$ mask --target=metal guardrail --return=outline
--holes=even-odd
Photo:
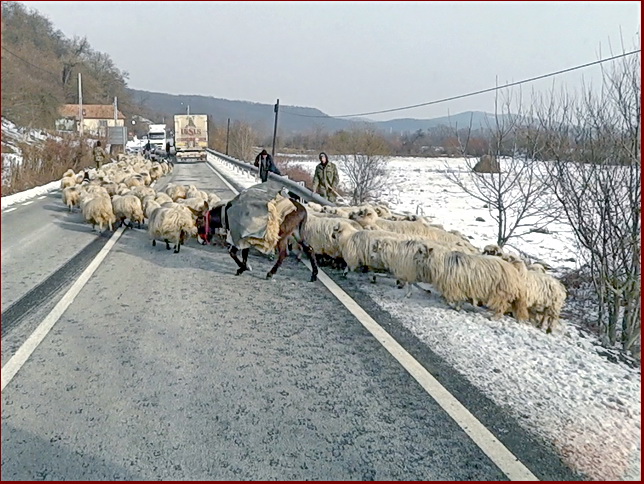
[[[280,176],[269,172],[269,178],[285,186],[289,190],[305,200],[314,202],[321,205],[334,206],[336,205],[318,194],[313,192],[304,186],[295,181],[291,180],[285,176]],[[218,152],[212,149],[205,150],[210,154],[219,158],[241,169],[252,173],[257,177],[259,174],[259,169],[252,164],[238,160],[229,156]]]

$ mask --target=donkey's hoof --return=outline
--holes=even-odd
[[[236,276],[238,276],[242,274],[245,270],[244,268],[239,268],[236,272]]]
[[[273,276],[270,272],[268,274],[267,272],[266,279],[268,280],[272,279],[272,275]]]
[[[316,275],[312,275],[310,279],[310,282],[316,282],[318,279]]]

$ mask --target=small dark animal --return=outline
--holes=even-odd
[[[288,237],[292,236],[302,247],[311,262],[312,270],[311,282],[317,281],[318,269],[315,255],[308,244],[303,240],[301,234],[307,220],[307,211],[299,202],[292,200],[296,210],[287,215],[280,226],[277,247],[279,254],[278,259],[265,278],[271,279],[283,262],[287,255]],[[228,211],[232,204],[229,203],[215,207],[197,218],[197,224],[198,232],[204,240],[204,244],[210,243],[215,230],[222,227],[229,231]],[[249,252],[249,248],[241,250],[242,260],[240,261],[237,255],[239,248],[231,246],[229,253],[238,266],[237,276],[250,269],[247,262]]]

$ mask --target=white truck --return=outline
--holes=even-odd
[[[208,116],[201,114],[191,115],[175,115],[174,118],[175,127],[174,132],[174,142],[177,159],[188,158],[206,160],[208,144]]]
[[[165,124],[150,124],[148,130],[148,139],[151,145],[152,151],[158,150],[165,153],[167,137]]]

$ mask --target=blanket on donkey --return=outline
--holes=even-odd
[[[263,253],[267,254],[273,252],[279,239],[279,228],[285,217],[297,209],[290,199],[281,195],[282,186],[271,180],[250,187],[240,193],[231,201],[231,205],[227,212],[231,241],[238,249],[244,249],[253,246]]]

